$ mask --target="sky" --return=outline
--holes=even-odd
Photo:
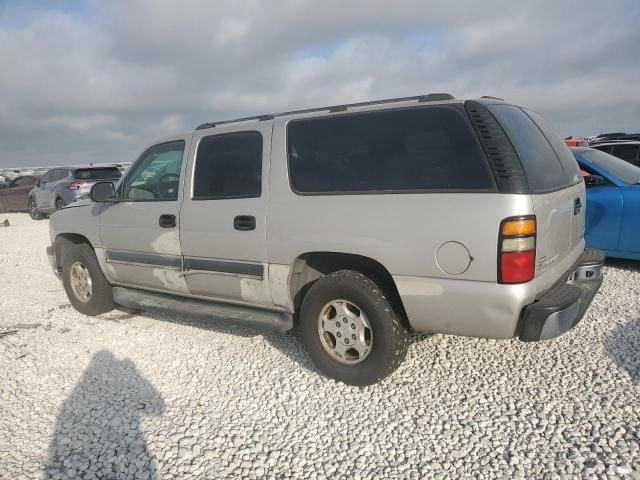
[[[144,147],[162,136],[188,131],[204,122],[280,111],[435,92],[448,92],[461,99],[491,95],[534,108],[550,121],[563,136],[579,136],[614,131],[640,132],[640,1],[469,1],[295,0],[262,1],[222,0],[84,0],[0,0],[0,167],[51,165],[134,161]]]

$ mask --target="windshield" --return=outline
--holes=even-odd
[[[576,152],[590,162],[608,172],[619,179],[626,184],[636,184],[640,182],[640,168],[616,157],[596,149],[591,149],[581,152]]]

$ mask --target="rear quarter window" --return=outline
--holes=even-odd
[[[495,185],[476,139],[461,113],[450,107],[424,107],[418,108],[378,111],[291,121],[287,126],[288,162],[291,185],[295,192],[304,194],[335,193],[392,193],[449,190],[495,190]]]
[[[527,114],[521,108],[510,105],[492,105],[490,109],[497,119],[509,137],[521,161],[531,190],[535,193],[539,193],[556,190],[564,187],[569,183],[559,160],[551,146],[541,131]]]
[[[574,184],[579,183],[581,179],[580,169],[578,164],[568,147],[555,130],[545,119],[535,112],[524,109],[527,114],[541,131],[551,146],[560,162],[569,183]]]

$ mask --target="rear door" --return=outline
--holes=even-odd
[[[551,286],[576,260],[584,248],[584,219],[586,199],[584,193],[584,186],[576,161],[571,157],[571,163],[565,158],[562,164],[556,152],[539,127],[523,109],[510,105],[491,105],[490,110],[496,117],[506,132],[515,148],[522,163],[532,195],[534,209],[537,221],[536,278],[538,289],[542,291]],[[571,152],[565,147],[567,155],[571,156]],[[547,134],[553,138],[553,134]]]
[[[266,215],[268,194],[269,162],[273,122],[266,121],[255,124],[243,131],[222,130],[218,128],[196,132],[193,139],[189,159],[186,193],[180,215],[180,231],[186,281],[191,294],[236,303],[246,303],[273,306],[268,281],[266,230]]]

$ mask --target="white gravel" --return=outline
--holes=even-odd
[[[86,318],[72,309],[58,280],[50,272],[44,249],[48,242],[47,221],[34,222],[25,214],[9,214],[10,228],[0,228],[0,331],[19,330],[15,335],[0,337],[0,479],[45,478],[123,479],[280,478],[566,478],[577,477],[640,478],[640,262],[615,262],[607,265],[605,282],[586,317],[575,330],[557,340],[537,344],[441,336],[417,336],[401,369],[379,385],[358,390],[327,379],[315,371],[294,334],[279,335],[225,324],[222,320],[201,321],[117,310],[97,318]]]

